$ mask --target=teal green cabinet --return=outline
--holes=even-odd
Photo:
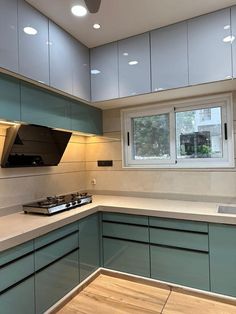
[[[149,248],[149,244],[117,239],[103,237],[103,257],[104,267],[107,268],[123,272],[129,273],[146,277],[150,277],[150,271]]]
[[[231,225],[217,224],[209,224],[209,234],[210,256],[210,266],[211,288],[212,292],[223,294],[231,296],[236,297],[236,233],[236,226]]]
[[[34,294],[34,276],[31,276],[31,277],[22,282],[10,289],[3,293],[0,293],[0,312],[3,314],[11,314],[15,313],[20,314],[31,314],[35,313]]]
[[[79,252],[80,256],[79,261],[80,259],[80,281],[82,281],[92,274],[95,270],[99,268],[100,264],[100,254],[99,223],[99,214],[93,214],[79,221],[79,240],[80,250]]]
[[[88,105],[80,102],[71,102],[71,109],[70,113],[71,123],[71,130],[87,133],[101,135],[103,134],[102,127],[102,110]]]
[[[197,232],[204,233],[208,233],[208,223],[204,222],[191,221],[189,220],[174,219],[151,217],[150,216],[149,221],[151,227],[157,227],[167,229],[179,230]]]
[[[53,263],[49,266],[37,272],[35,276],[35,285],[36,307],[36,313],[41,314],[67,294],[71,290],[79,283],[78,262],[78,250],[74,251]]]
[[[21,85],[21,120],[24,122],[40,125],[48,126],[57,128],[70,129],[70,120],[69,116],[70,104],[69,100],[61,96],[55,94],[22,82]]]
[[[115,213],[103,212],[102,217],[103,221],[115,222],[128,224],[133,225],[133,224],[137,225],[148,226],[148,218],[147,216],[135,215],[131,214]]]
[[[20,84],[18,80],[6,75],[2,74],[0,74],[0,96],[1,94],[0,101],[0,119],[4,119],[14,121],[20,121]]]
[[[151,278],[182,285],[204,290],[210,290],[209,279],[209,258],[207,253],[200,252],[187,250],[177,249],[165,247],[150,245],[151,261]]]

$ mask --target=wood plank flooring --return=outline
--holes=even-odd
[[[211,300],[170,290],[169,288],[161,288],[124,279],[117,278],[101,274],[82,291],[57,312],[59,314],[155,314],[214,314],[236,314],[236,306],[229,304]]]

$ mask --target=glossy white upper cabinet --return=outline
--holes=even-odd
[[[119,96],[123,97],[141,94],[147,93],[151,92],[150,73],[150,50],[149,33],[145,33],[140,35],[139,35],[122,40],[118,42],[119,71]]]
[[[231,48],[230,9],[225,9],[195,18],[188,21],[188,36],[189,58],[189,85],[228,79],[232,77]]]
[[[67,93],[72,94],[73,92],[73,78],[72,63],[73,55],[71,41],[71,36],[57,25],[51,21],[49,21],[49,35],[50,59],[49,57],[50,63],[50,86],[54,87]]]
[[[232,35],[231,39],[232,45],[232,51],[233,69],[233,77],[236,78],[236,6],[235,6],[231,8],[231,19]]]
[[[99,101],[111,99],[118,98],[119,94],[118,93],[118,59],[117,42],[112,43],[101,46],[91,49],[90,53],[91,75],[91,95],[92,101]]]
[[[88,101],[90,100],[90,69],[89,50],[87,47],[73,38],[71,38],[72,52],[73,56],[72,57],[72,81],[73,87],[72,89],[73,95],[79,97]]]
[[[48,24],[49,22],[47,18],[23,0],[18,0],[18,23],[19,45],[19,73],[27,77],[32,79],[43,83],[49,85],[49,55]]]
[[[182,22],[176,24],[158,29],[151,32],[151,63],[152,85],[152,90],[153,92],[161,90],[174,88],[186,86],[188,85],[188,63],[187,40],[187,22]]]
[[[15,72],[18,72],[18,46],[17,23],[17,0],[0,0],[0,67],[2,67]]]

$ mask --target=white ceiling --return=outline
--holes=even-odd
[[[73,16],[70,11],[71,7],[76,4],[84,4],[83,0],[26,0],[28,2],[74,36],[88,47],[93,47],[124,38],[144,32],[153,29],[193,17],[236,4],[236,0],[102,0],[101,6],[99,12],[95,14],[88,14],[84,17],[80,18]],[[91,27],[95,23],[101,24],[101,29],[95,30]]]

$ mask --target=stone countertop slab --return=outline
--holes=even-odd
[[[183,201],[132,197],[99,195],[93,195],[93,203],[51,216],[47,216],[31,214],[25,214],[21,211],[16,213],[0,217],[0,251],[4,250],[40,236],[46,233],[87,216],[98,211],[120,212],[122,213],[144,215],[168,218],[202,221],[236,225],[236,215],[217,213],[218,204],[214,203]]]

